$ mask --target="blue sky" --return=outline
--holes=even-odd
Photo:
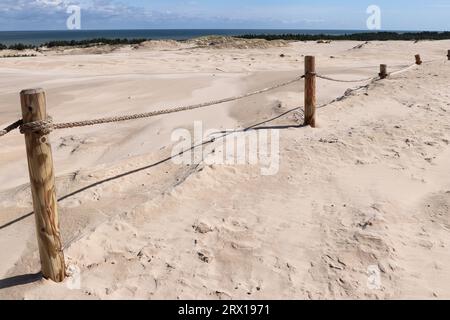
[[[181,28],[265,28],[288,29],[365,29],[368,16],[366,10],[369,5],[377,5],[381,8],[382,18],[382,30],[450,30],[450,0],[373,0],[369,1],[359,0],[343,0],[339,1],[321,0],[230,0],[222,1],[200,0],[38,0],[0,0],[0,30],[53,30],[66,29],[67,5],[80,5],[82,29],[88,29]]]

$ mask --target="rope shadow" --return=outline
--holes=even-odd
[[[178,153],[178,154],[170,156],[147,166],[142,167],[111,177],[101,180],[86,186],[61,197],[56,200],[59,202],[63,201],[78,194],[100,185],[143,171],[147,170],[167,162],[188,152],[190,152],[199,147],[207,145],[219,139],[236,132],[245,132],[251,130],[285,129],[290,128],[300,128],[305,126],[303,125],[268,126],[262,126],[268,123],[272,122],[285,116],[295,111],[301,110],[301,107],[296,107],[285,112],[275,117],[252,125],[240,130],[217,132],[224,134],[222,136],[213,138],[202,142]],[[26,219],[35,213],[31,212],[0,226],[0,231],[8,227]]]

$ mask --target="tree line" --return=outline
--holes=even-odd
[[[29,49],[36,50],[42,47],[52,48],[57,47],[88,47],[94,45],[128,45],[139,44],[143,42],[150,40],[148,39],[124,39],[116,38],[118,39],[98,38],[93,39],[79,40],[70,40],[52,41],[45,43],[40,46],[23,44],[21,43],[13,44],[8,46],[0,43],[0,50],[4,50],[8,49],[13,50],[20,50],[20,51]]]
[[[237,36],[237,38],[250,39],[280,40],[310,41],[325,40],[342,40],[365,41],[377,41],[400,40],[410,41],[431,40],[446,40],[450,39],[450,31],[445,32],[375,32],[353,33],[337,35],[329,34],[293,34],[250,34]]]
[[[250,34],[235,36],[236,38],[249,39],[281,40],[304,41],[331,40],[335,41],[342,40],[365,41],[377,41],[400,40],[410,41],[431,40],[446,40],[450,39],[450,31],[444,32],[375,32],[351,33],[338,35],[328,34],[297,34],[293,33],[285,34]],[[42,47],[52,48],[57,47],[87,47],[95,45],[130,45],[139,44],[152,39],[121,39],[95,38],[97,39],[51,41],[39,46],[19,43],[8,46],[0,43],[0,50],[5,50],[7,49],[20,51],[29,49],[36,50]]]

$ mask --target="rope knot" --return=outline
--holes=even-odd
[[[42,135],[46,135],[50,133],[54,130],[54,126],[52,117],[48,116],[46,120],[42,120],[26,123],[21,125],[20,127],[20,131],[22,134],[29,133],[33,133]]]

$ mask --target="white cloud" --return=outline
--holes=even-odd
[[[67,16],[66,9],[68,5],[80,5],[82,13],[82,25],[84,29],[160,28],[309,28],[313,29],[328,28],[350,29],[355,28],[364,28],[367,16],[363,5],[342,6],[341,4],[329,4],[325,5],[318,3],[305,4],[299,1],[284,5],[280,5],[273,2],[266,2],[259,4],[255,1],[246,1],[242,0],[240,4],[217,3],[213,5],[197,0],[179,0],[175,2],[149,1],[140,7],[126,4],[125,0],[0,0],[0,30],[28,30],[65,29]],[[441,29],[448,25],[448,12],[444,10],[449,2],[440,2],[431,6],[435,9],[428,11],[428,18],[418,20],[416,7],[411,7],[409,11],[401,12],[394,10],[383,10],[385,28],[401,29]]]

